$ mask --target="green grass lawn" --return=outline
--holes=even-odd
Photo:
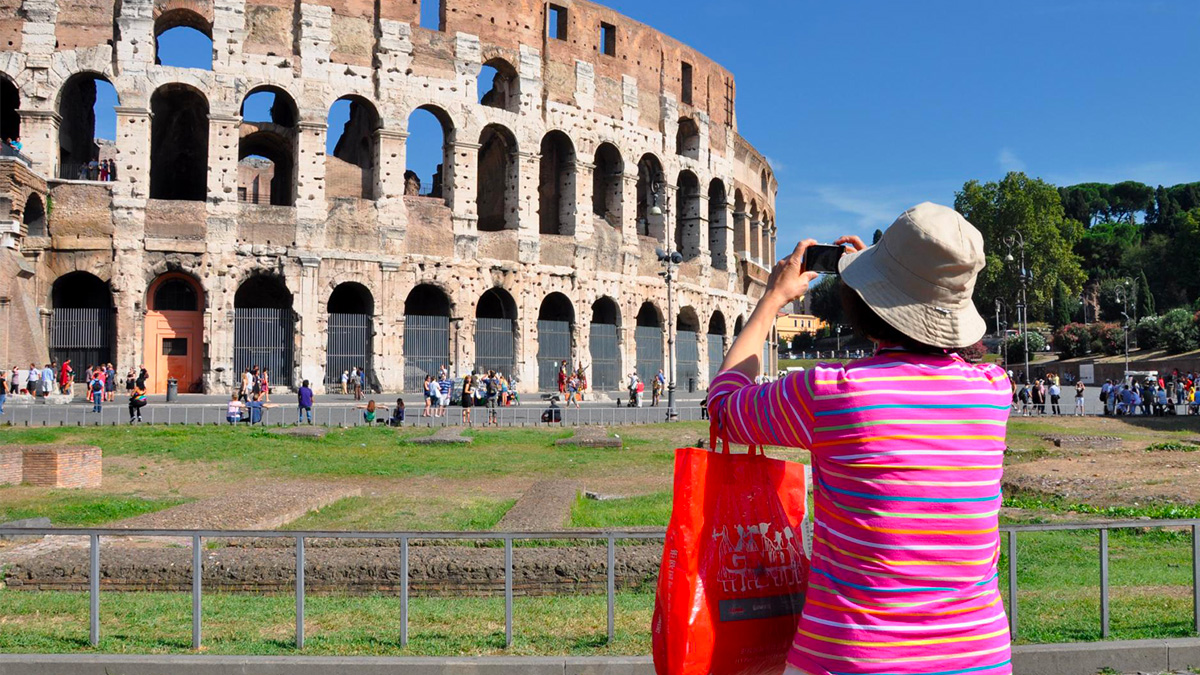
[[[639,526],[654,526],[665,527],[670,517],[672,505],[672,492],[658,492],[653,494],[631,497],[600,500],[590,499],[580,496],[573,506],[570,519],[570,527],[597,528],[619,528]]]
[[[104,494],[75,490],[57,490],[30,492],[11,486],[0,488],[0,523],[29,518],[48,517],[54,526],[94,526],[157,511],[190,501],[179,497],[145,497],[128,494]],[[20,495],[10,499],[5,493],[16,494]]]
[[[312,511],[282,528],[289,530],[339,530],[372,531],[421,530],[430,531],[479,531],[493,529],[516,500],[497,500],[475,499],[466,504],[455,503],[447,499],[436,497],[417,498],[403,495],[389,495],[380,497],[355,496],[342,499],[324,508]]]

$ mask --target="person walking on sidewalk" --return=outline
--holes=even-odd
[[[1009,675],[1012,671],[1008,624],[998,583],[1000,485],[1011,391],[1008,377],[997,364],[970,364],[957,353],[981,340],[987,328],[972,299],[978,273],[986,264],[983,236],[951,208],[925,203],[906,211],[871,248],[852,235],[834,242],[850,249],[839,261],[840,282],[835,282],[846,321],[875,345],[874,356],[846,364],[823,365],[754,386],[763,348],[781,308],[807,293],[816,273],[804,271],[804,253],[816,241],[804,240],[774,268],[756,308],[734,342],[710,388],[708,404],[716,437],[735,443],[803,448],[812,453],[814,511],[811,578],[784,675],[951,673]]]
[[[308,424],[313,425],[313,417],[312,410],[314,402],[314,394],[309,385],[309,380],[303,380],[301,387],[298,390],[298,412],[297,425],[301,424],[304,420],[306,415]]]

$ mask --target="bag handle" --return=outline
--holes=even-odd
[[[717,428],[715,422],[710,422],[710,440],[709,447],[710,451],[716,451],[718,439],[721,444],[721,454],[729,455],[729,442],[727,438],[722,437],[718,438]],[[761,446],[753,444],[749,444],[747,454],[752,456],[757,455],[762,456],[763,454]]]

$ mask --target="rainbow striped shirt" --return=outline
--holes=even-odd
[[[711,383],[708,406],[719,435],[735,443],[808,448],[812,454],[814,497],[813,555],[808,594],[789,658],[789,672],[807,675],[880,674],[910,675],[1011,674],[1009,629],[998,586],[1000,483],[1012,389],[1004,370],[992,365],[971,365],[956,355],[931,355],[883,349],[873,357],[844,366],[820,366],[759,387],[738,371],[723,371]]]

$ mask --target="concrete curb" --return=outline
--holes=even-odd
[[[269,656],[143,655],[102,655],[90,654],[44,655],[0,654],[0,675],[59,675],[68,671],[74,675],[324,675],[328,673],[358,675],[653,675],[654,669],[650,657],[337,657]],[[1157,673],[1182,670],[1200,665],[1200,638],[1121,641],[1016,646],[1013,650],[1014,673],[1018,675],[1093,675],[1105,668],[1121,672],[1142,672]]]

